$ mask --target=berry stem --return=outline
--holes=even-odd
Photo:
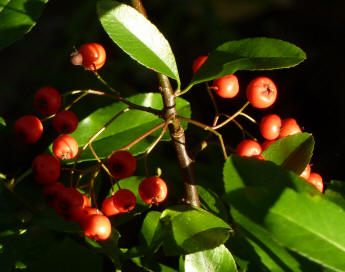
[[[125,108],[112,117],[106,124],[93,135],[91,136],[87,142],[78,153],[74,161],[74,163],[71,172],[70,181],[72,185],[73,183],[73,178],[76,168],[76,166],[80,157],[82,154],[86,149],[89,145],[91,151],[97,160],[97,157],[98,159],[98,161],[101,162],[96,154],[91,146],[92,141],[96,139],[106,128],[120,116],[124,113],[130,110],[129,108]]]
[[[132,109],[135,109],[151,113],[152,114],[160,116],[162,115],[162,111],[149,107],[147,107],[135,104],[120,96],[116,95],[101,91],[88,89],[89,90],[75,90],[70,92],[69,94],[87,93],[96,95],[105,96],[112,98],[118,101],[122,102],[127,105]]]
[[[219,125],[212,127],[212,129],[216,130],[224,126],[234,119],[236,117],[241,114],[241,113],[249,104],[248,100],[242,107],[243,108],[240,108],[237,112],[232,115],[226,120],[219,124]]]
[[[148,130],[140,136],[128,144],[121,148],[123,150],[127,149],[128,150],[136,144],[154,132],[159,129],[163,127],[164,127],[166,122],[163,122],[159,124]],[[111,156],[112,152],[109,156]]]
[[[217,131],[213,128],[209,126],[198,121],[180,116],[177,116],[178,119],[186,121],[194,125],[204,129],[205,130],[209,131],[216,135],[218,137],[223,153],[225,161],[228,157],[224,143],[222,135]],[[206,146],[203,146],[203,150],[205,147]]]
[[[207,91],[211,100],[215,111],[215,115],[214,120],[212,126],[216,126],[217,123],[219,118],[219,112],[218,107],[213,94],[211,90],[213,90],[211,89],[215,87],[210,87],[208,83],[206,83]]]
[[[120,92],[116,91],[112,86],[105,81],[97,71],[98,70],[92,70],[93,74],[97,77],[97,79],[111,91],[115,93],[115,94],[119,96],[121,95]]]

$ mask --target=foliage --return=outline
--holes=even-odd
[[[277,140],[262,153],[266,160],[240,157],[235,154],[227,155],[228,145],[222,150],[218,145],[219,135],[211,127],[192,120],[192,102],[180,97],[176,98],[177,115],[185,131],[193,124],[205,129],[204,138],[217,140],[217,147],[208,146],[203,152],[212,157],[212,152],[224,153],[225,158],[221,164],[195,159],[196,165],[206,173],[198,176],[198,190],[201,201],[201,207],[192,206],[181,200],[185,188],[182,179],[162,153],[174,140],[167,127],[168,123],[160,114],[165,108],[160,92],[146,92],[123,98],[103,80],[97,72],[93,71],[107,91],[93,94],[107,94],[112,102],[89,113],[81,120],[77,130],[72,134],[78,141],[81,152],[78,161],[71,160],[64,163],[64,167],[79,167],[84,170],[92,169],[93,163],[105,158],[113,151],[126,146],[139,161],[136,175],[122,180],[117,184],[109,184],[106,172],[86,172],[78,182],[82,191],[91,179],[98,205],[119,186],[131,190],[136,194],[138,201],[135,209],[129,213],[115,216],[111,219],[113,228],[111,237],[105,241],[94,241],[84,236],[78,223],[65,221],[44,203],[40,186],[35,183],[30,169],[18,176],[13,177],[5,171],[0,174],[0,271],[94,271],[107,271],[109,265],[119,271],[271,271],[345,271],[345,235],[341,227],[345,225],[345,189],[343,181],[332,180],[325,193],[321,193],[299,176],[311,159],[315,143],[312,133],[304,133],[288,136]],[[294,67],[306,59],[304,51],[293,44],[277,39],[261,37],[225,42],[210,53],[207,60],[186,85],[182,86],[175,57],[168,41],[153,23],[135,9],[126,4],[109,0],[97,1],[96,9],[101,24],[112,41],[133,59],[148,68],[176,81],[176,96],[193,92],[192,86],[243,70],[268,70]],[[0,49],[23,37],[35,24],[47,1],[4,1],[0,6]],[[145,204],[138,196],[138,186],[146,172],[162,171],[162,176],[167,180],[170,197],[163,205],[151,207]],[[83,90],[64,94],[69,95],[80,94],[79,99],[88,99],[93,93]],[[92,146],[98,156],[89,148],[91,138],[102,129],[106,129],[93,140]],[[5,120],[0,117],[0,131],[8,129]],[[60,179],[67,185],[70,181],[70,176],[63,174]],[[161,126],[141,138],[146,132],[162,123],[166,126]],[[221,172],[223,176],[218,181],[214,174]],[[143,162],[148,154],[150,168]],[[154,146],[158,150],[149,154]],[[45,148],[49,149],[52,139]]]

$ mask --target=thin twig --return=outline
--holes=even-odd
[[[232,115],[226,120],[224,121],[220,124],[216,126],[212,127],[215,131],[216,130],[224,126],[231,121],[243,111],[249,104],[248,100],[237,112]]]
[[[176,116],[178,119],[186,121],[194,125],[204,129],[205,130],[209,131],[216,135],[219,139],[223,153],[225,159],[225,161],[228,157],[224,143],[222,135],[217,131],[213,128],[207,125],[195,120],[183,117],[178,115],[179,116]]]

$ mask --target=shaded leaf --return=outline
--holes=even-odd
[[[313,136],[308,133],[301,133],[281,138],[272,143],[262,154],[266,159],[275,163],[287,169],[295,172],[298,174],[302,173],[306,166],[309,162],[312,156],[315,142]]]
[[[327,199],[335,203],[343,209],[345,210],[345,183],[344,181],[336,180],[331,180],[326,189],[324,195]]]
[[[64,272],[87,271],[99,272],[103,271],[103,262],[102,257],[97,254],[91,250],[79,244],[70,238],[66,238],[60,242],[54,244],[52,248],[49,250],[31,267],[31,271],[40,272],[46,272],[48,267],[50,272],[59,272],[64,271]]]
[[[0,50],[7,46],[11,44],[22,37],[31,30],[36,23],[40,16],[48,0],[2,0],[0,3]]]
[[[295,174],[270,162],[241,158],[233,155],[226,163],[224,169],[224,180],[226,191],[225,200],[240,214],[266,229],[274,239],[287,248],[294,251],[310,260],[335,271],[345,271],[345,234],[340,226],[345,225],[345,211],[326,199],[306,182]],[[250,229],[253,225],[242,222],[245,228]]]
[[[124,51],[140,63],[149,68],[175,79],[179,85],[180,81],[179,76],[174,55],[168,42],[155,26],[141,14],[133,8],[125,4],[116,1],[104,0],[98,2],[97,7],[98,15],[103,27],[112,40]]]

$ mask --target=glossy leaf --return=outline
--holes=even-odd
[[[157,125],[164,121],[156,115],[138,110],[130,110],[121,115],[113,122],[92,142],[92,146],[100,158],[106,157],[114,150],[121,148],[140,136],[147,131]],[[87,117],[80,121],[77,129],[72,135],[78,142],[81,147],[110,120],[122,110],[128,106],[121,102],[116,102],[108,106],[100,108],[92,113]],[[157,109],[162,109],[163,107],[161,95],[158,93],[146,93],[133,96],[127,99],[133,103]],[[146,151],[162,130],[160,129],[144,139],[129,150],[133,155],[137,155]],[[190,117],[191,112],[189,103],[185,100],[177,98],[176,103],[178,113],[183,116]],[[95,159],[90,150],[87,148],[81,157],[81,161],[86,160],[93,160]],[[181,124],[186,128],[187,124],[185,122]],[[164,139],[171,139],[167,134]]]
[[[145,66],[158,72],[177,80],[178,85],[180,81],[174,55],[168,42],[165,38],[153,24],[141,14],[133,8],[125,4],[116,1],[104,0],[98,2],[97,7],[98,15],[103,27],[112,40],[124,51],[140,63]]]
[[[302,173],[306,166],[309,162],[312,156],[315,142],[313,136],[308,133],[301,133],[281,138],[277,140],[268,147],[262,154],[266,159],[275,163],[287,169],[295,172],[298,174]]]
[[[207,60],[196,73],[193,78],[187,89],[198,83],[208,81],[228,75],[232,74],[240,70],[268,70],[293,67],[306,59],[305,53],[298,47],[290,43],[281,40],[269,38],[259,37],[227,42],[217,47],[215,51],[211,52]]]
[[[0,3],[0,50],[7,46],[11,44],[22,37],[31,30],[36,23],[40,16],[48,0],[2,0]]]
[[[260,258],[263,265],[269,269],[269,271],[300,271],[299,264],[293,256],[289,253],[287,249],[278,244],[272,237],[269,232],[259,225],[244,216],[233,207],[231,209],[231,213],[233,217],[237,224],[241,225],[241,231],[243,231],[245,235],[245,238],[249,243]],[[249,260],[252,261],[258,261],[256,260]]]
[[[192,253],[214,248],[224,243],[228,238],[231,230],[230,226],[218,217],[204,210],[188,206],[180,205],[167,208],[162,214],[160,225],[157,229],[156,232],[160,233],[159,238],[164,237],[163,247],[166,254],[169,255],[176,255]]]
[[[249,219],[267,230],[269,234],[283,246],[301,255],[334,271],[344,271],[345,265],[345,234],[340,227],[345,224],[345,211],[326,199],[306,182],[293,173],[275,165],[271,162],[252,159],[245,159],[233,155],[226,163],[224,169],[224,182],[226,190],[225,200],[244,217]],[[253,225],[241,222],[249,230]]]
[[[153,238],[161,216],[161,212],[155,211],[150,211],[146,216],[143,222],[140,232],[141,236],[143,239],[143,241],[147,247],[151,247]]]
[[[189,272],[193,272],[206,271],[211,272],[226,271],[228,272],[237,271],[236,265],[234,259],[229,251],[223,244],[215,248],[186,255],[184,263],[185,265],[184,269]]]

